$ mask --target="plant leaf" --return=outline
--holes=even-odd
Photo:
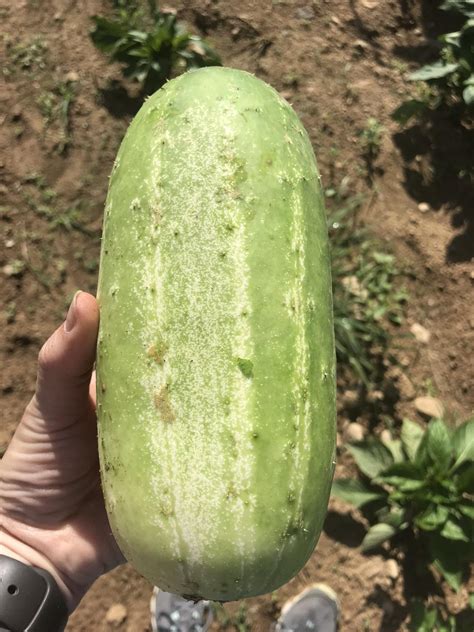
[[[368,439],[368,440],[348,445],[347,448],[354,458],[361,472],[370,478],[374,478],[385,469],[394,463],[393,457],[390,451],[379,441],[375,439]]]
[[[441,535],[445,538],[451,540],[458,540],[468,542],[470,541],[468,536],[464,532],[462,526],[457,522],[449,518],[444,525],[443,529],[441,531]]]
[[[422,601],[417,599],[412,605],[409,628],[410,632],[433,632],[438,621],[437,610],[435,609],[430,609],[425,606]],[[438,628],[436,632],[441,632]]]
[[[466,104],[466,105],[470,105],[474,104],[474,85],[468,85],[464,88],[463,93],[463,99]]]
[[[428,81],[443,78],[457,70],[459,64],[455,63],[444,63],[443,61],[439,61],[432,64],[425,65],[420,69],[408,75],[408,79],[411,81]]]
[[[469,518],[474,521],[474,504],[467,504],[461,503],[457,505],[457,509],[462,513]]]
[[[404,454],[401,440],[398,439],[396,440],[385,441],[384,444],[388,449],[391,453],[395,462],[395,463],[399,463],[404,462],[405,458],[405,454]]]
[[[438,471],[443,471],[447,469],[451,462],[452,457],[451,440],[450,434],[448,428],[440,418],[430,423],[427,431],[428,435],[427,445],[427,449],[433,463],[435,464]]]
[[[431,504],[427,509],[416,517],[414,522],[418,528],[428,531],[432,531],[440,528],[447,521],[449,514],[449,509],[442,505],[435,505]]]
[[[445,11],[453,11],[464,15],[473,19],[474,15],[474,0],[445,0],[440,6],[439,8]]]
[[[410,121],[413,118],[419,115],[424,112],[427,108],[427,104],[423,101],[415,99],[409,99],[401,104],[398,108],[392,112],[391,117],[394,121],[398,122],[400,125],[404,125]]]
[[[474,418],[460,425],[455,431],[452,438],[454,451],[456,460],[452,470],[455,470],[463,463],[467,461],[474,461]]]
[[[378,523],[370,528],[364,538],[362,542],[361,547],[363,551],[367,551],[377,547],[382,543],[390,538],[397,533],[397,529],[390,525],[385,523]]]
[[[423,428],[418,424],[408,419],[403,419],[401,431],[401,440],[405,451],[410,461],[414,462],[419,445],[424,434]]]
[[[331,492],[331,495],[359,507],[376,500],[381,500],[387,495],[382,492],[382,490],[376,491],[370,488],[360,481],[356,479],[337,479],[333,481]]]
[[[444,577],[449,585],[456,591],[460,589],[462,581],[463,571],[467,565],[468,549],[468,545],[461,541],[448,540],[442,537],[438,534],[434,533],[429,540],[429,546],[433,562]]]

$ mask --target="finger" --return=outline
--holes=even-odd
[[[90,294],[83,292],[77,292],[68,311],[66,321],[53,334],[42,347],[39,356],[37,387],[34,401],[42,417],[51,421],[70,423],[85,413],[91,406],[89,396],[89,386],[95,358],[99,318],[99,309],[96,299]]]

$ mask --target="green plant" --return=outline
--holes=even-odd
[[[360,478],[339,479],[333,482],[332,495],[363,508],[372,524],[362,543],[363,550],[373,549],[401,532],[406,532],[417,537],[425,547],[431,561],[453,589],[459,589],[463,573],[467,568],[472,552],[474,516],[474,418],[451,430],[442,419],[432,421],[426,430],[410,420],[404,419],[400,439],[384,443],[374,438],[347,446],[362,474]]]
[[[469,622],[463,623],[462,616],[455,616],[445,612],[439,607],[426,605],[420,600],[414,600],[411,607],[409,627],[410,632],[472,632],[472,626],[469,626]]]
[[[7,45],[12,64],[24,71],[43,70],[46,66],[46,58],[48,47],[41,37],[38,36],[29,42],[20,43],[13,45]]]
[[[400,325],[403,318],[403,305],[407,294],[397,287],[396,281],[399,274],[393,255],[384,251],[360,222],[358,212],[363,200],[362,196],[346,196],[344,182],[340,189],[327,189],[328,223],[332,257],[332,269],[334,304],[334,318],[337,358],[340,369],[351,372],[368,389],[380,380],[384,360],[388,352],[391,339],[390,324]]]
[[[247,604],[245,600],[240,602],[238,610],[233,615],[227,612],[222,604],[217,602],[211,602],[213,608],[214,616],[220,624],[221,628],[226,629],[232,626],[236,632],[251,632],[251,627],[247,620]]]
[[[372,162],[379,156],[384,128],[380,122],[375,117],[369,117],[365,126],[360,133],[360,137],[363,149],[366,159]]]
[[[161,87],[175,72],[206,66],[221,65],[220,58],[200,36],[188,34],[173,12],[160,10],[154,0],[148,0],[148,14],[134,2],[129,0],[119,0],[114,3],[115,8],[114,18],[110,19],[100,16],[92,16],[95,26],[91,34],[92,41],[98,49],[110,56],[111,60],[122,63],[124,75],[141,83],[144,93],[149,94]]]
[[[45,120],[45,127],[49,127],[52,123],[58,122],[60,130],[60,138],[57,145],[57,149],[59,153],[64,153],[70,145],[72,139],[71,132],[70,109],[75,97],[75,83],[67,80],[58,82],[52,89],[41,93],[37,99],[37,104]]]
[[[392,117],[401,124],[405,124],[413,117],[423,114],[428,109],[435,109],[443,103],[450,104],[459,104],[470,110],[474,105],[474,0],[445,0],[440,8],[445,11],[455,12],[464,19],[464,23],[458,31],[443,34],[439,39],[441,46],[440,56],[435,62],[424,66],[408,76],[408,80],[426,82],[430,89],[424,92],[423,97],[410,99],[401,104],[393,113]]]

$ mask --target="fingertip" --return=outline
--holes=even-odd
[[[88,328],[94,329],[98,330],[99,318],[99,309],[97,299],[91,294],[84,291],[79,291],[75,296],[73,300],[74,302],[74,309],[77,323]]]

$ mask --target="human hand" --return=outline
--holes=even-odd
[[[124,561],[112,535],[105,509],[100,485],[95,406],[95,377],[93,373],[99,317],[98,304],[92,295],[82,292],[75,295],[64,324],[57,329],[40,350],[36,392],[26,409],[22,419],[0,464],[0,553],[49,571],[54,577],[65,596],[70,612],[74,609],[86,591],[97,577]]]

